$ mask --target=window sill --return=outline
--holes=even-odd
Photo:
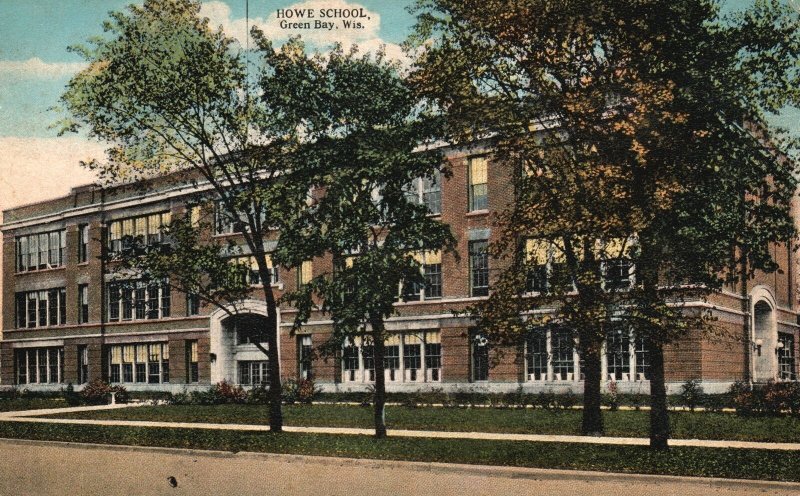
[[[20,271],[14,272],[17,276],[26,274],[43,273],[53,272],[56,271],[63,270],[67,267],[65,265],[61,265],[61,266],[42,269],[30,270],[24,271]]]
[[[489,214],[489,210],[487,209],[479,209],[481,210],[476,210],[470,211],[466,213],[466,217],[474,217],[485,216]]]

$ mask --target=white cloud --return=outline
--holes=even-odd
[[[68,194],[71,187],[95,182],[94,173],[80,166],[79,161],[93,158],[100,159],[104,157],[104,145],[77,137],[41,138],[25,137],[0,137],[0,210],[44,200]]]
[[[0,75],[5,76],[12,76],[18,79],[55,78],[69,76],[73,75],[86,67],[87,63],[77,62],[69,62],[65,63],[57,62],[53,63],[43,62],[38,56],[24,61],[18,61],[0,60]]]
[[[404,60],[405,56],[400,46],[393,43],[387,43],[378,36],[381,19],[379,14],[366,8],[360,4],[343,0],[306,0],[281,8],[285,11],[308,10],[313,9],[316,17],[310,20],[294,17],[290,19],[279,19],[277,9],[265,17],[251,16],[249,21],[244,18],[231,19],[231,7],[220,1],[215,0],[201,4],[200,15],[208,17],[212,26],[221,26],[224,32],[242,42],[247,39],[248,27],[257,26],[278,46],[292,36],[299,35],[311,49],[326,51],[337,41],[347,48],[354,44],[358,44],[362,52],[376,52],[380,46],[385,46],[385,50],[389,58]],[[341,18],[320,18],[321,9],[340,9],[345,10],[362,9],[366,17],[355,20],[362,23],[362,28],[345,28]],[[292,22],[311,22],[311,29],[285,27],[281,27],[281,20]],[[314,20],[335,24],[335,29],[314,29]]]

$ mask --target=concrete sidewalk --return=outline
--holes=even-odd
[[[266,432],[270,428],[266,425],[177,422],[167,422],[124,420],[67,419],[50,417],[44,418],[40,416],[63,413],[133,407],[137,405],[104,405],[96,406],[10,412],[0,413],[0,421],[89,425],[174,428]],[[590,444],[649,446],[649,438],[615,437],[599,437],[560,435],[517,434],[503,433],[406,430],[390,429],[389,436],[401,437],[493,440],[506,441],[575,443]],[[800,451],[800,443],[777,443],[722,440],[670,439],[670,446],[679,446],[716,448],[761,449],[791,451]],[[375,432],[371,429],[354,428],[285,426],[283,431],[303,433],[348,435],[371,435]]]

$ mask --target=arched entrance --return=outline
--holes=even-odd
[[[210,316],[210,376],[212,384],[223,380],[233,383],[248,385],[256,385],[267,380],[267,357],[254,342],[259,342],[264,349],[268,348],[266,341],[267,330],[266,305],[262,302],[251,300],[238,305],[234,314],[219,309]]]
[[[777,369],[776,357],[775,352],[777,344],[777,334],[774,310],[771,304],[765,300],[758,300],[753,307],[753,380],[756,382],[764,382],[775,378]]]

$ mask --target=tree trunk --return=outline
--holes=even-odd
[[[374,416],[375,432],[375,437],[380,439],[388,437],[385,422],[385,408],[386,398],[385,383],[384,362],[385,350],[383,326],[383,321],[379,318],[372,318],[371,323],[372,327],[373,351],[375,370]]]
[[[278,334],[279,332],[277,314],[277,304],[270,288],[265,287],[264,290],[267,307],[267,339],[268,347],[267,352],[269,375],[269,419],[270,431],[278,433],[282,431],[283,424],[282,409],[282,388],[278,347]]]
[[[604,432],[603,420],[601,410],[601,346],[595,336],[586,336],[581,338],[582,355],[584,362],[584,384],[583,403],[582,426],[581,431],[583,435],[594,436],[601,436]]]
[[[651,401],[650,424],[650,448],[656,450],[665,452],[668,448],[669,431],[670,431],[667,403],[664,368],[664,359],[663,344],[657,340],[650,340],[651,370],[650,385],[651,391],[650,397]]]

